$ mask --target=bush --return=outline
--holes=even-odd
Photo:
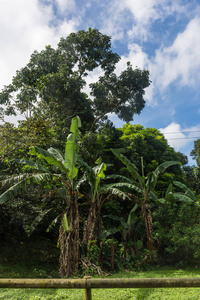
[[[200,237],[199,214],[199,208],[198,203],[168,203],[158,209],[158,210],[154,212],[154,228],[155,240],[157,241],[158,251],[159,258],[161,263],[174,264],[188,265],[195,264],[200,257]]]

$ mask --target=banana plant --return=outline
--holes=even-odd
[[[165,196],[162,198],[157,199],[157,202],[164,204],[168,201],[169,202],[176,202],[176,201],[188,203],[196,202],[197,199],[193,191],[184,184],[178,181],[173,181],[173,183],[174,184],[170,183],[165,193]],[[175,192],[174,189],[173,185],[175,186],[179,188],[179,189],[183,191]]]
[[[139,218],[138,217],[136,213],[135,213],[138,207],[138,206],[136,203],[133,208],[131,210],[126,221],[124,217],[120,217],[112,215],[104,215],[105,218],[109,218],[119,222],[121,224],[117,227],[114,227],[104,230],[100,233],[100,238],[103,239],[107,238],[107,237],[116,233],[119,232],[121,233],[123,241],[123,248],[124,259],[126,259],[127,245],[128,236],[133,232],[135,227],[136,227],[136,222],[137,224]],[[136,244],[136,245],[140,244],[141,241],[139,239]]]
[[[181,164],[177,161],[168,161],[161,164],[152,172],[148,173],[146,177],[144,176],[143,161],[141,159],[142,165],[142,175],[140,175],[138,170],[134,163],[133,163],[125,156],[117,150],[111,149],[112,153],[124,164],[131,175],[132,179],[123,177],[124,182],[120,182],[114,186],[123,189],[127,189],[132,192],[133,196],[138,204],[140,205],[145,227],[147,242],[148,249],[151,251],[155,249],[154,245],[153,232],[153,224],[151,211],[150,200],[154,201],[159,198],[155,193],[155,189],[158,177],[162,173],[164,173],[167,168],[171,166]]]
[[[37,157],[40,161],[46,161],[44,164],[24,159],[18,160],[18,163],[23,164],[37,170],[37,173],[29,173],[11,177],[1,182],[1,186],[9,184],[9,185],[13,185],[0,196],[0,204],[3,204],[15,196],[20,195],[23,190],[27,189],[27,185],[35,183],[39,184],[42,182],[52,182],[52,179],[60,184],[63,187],[56,190],[65,200],[65,206],[61,215],[61,222],[59,235],[60,253],[60,270],[61,276],[69,276],[72,274],[77,272],[79,267],[79,215],[77,199],[77,192],[74,184],[74,180],[78,173],[78,170],[76,166],[77,148],[76,144],[78,132],[81,125],[80,117],[76,116],[71,122],[70,133],[67,139],[64,156],[58,149],[50,148],[47,150],[37,147],[30,147],[30,154]],[[37,217],[33,223],[32,230],[37,226],[38,222],[41,218]],[[53,171],[51,171],[46,165],[50,166]]]
[[[101,182],[110,176],[106,176],[105,173],[107,166],[106,164],[102,162],[101,157],[95,162],[97,166],[91,167],[86,163],[84,161],[80,161],[81,168],[84,173],[77,186],[77,189],[80,190],[85,185],[87,185],[87,190],[89,190],[88,196],[88,200],[90,207],[88,215],[84,223],[83,238],[82,242],[87,245],[89,244],[89,241],[96,240],[100,232],[101,226],[101,220],[100,216],[101,210],[103,204],[107,199],[113,195],[117,196],[123,199],[127,198],[127,195],[122,191],[116,188]],[[89,184],[89,189],[88,187]]]

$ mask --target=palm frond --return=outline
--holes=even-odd
[[[29,227],[25,227],[25,230],[28,236],[30,236],[35,230],[40,223],[43,219],[52,209],[50,209],[42,212],[35,218],[30,227],[28,226]]]
[[[156,201],[158,197],[154,192],[150,191],[149,194],[149,198],[152,200]]]
[[[4,204],[4,203],[18,195],[23,191],[26,185],[26,179],[25,179],[21,181],[20,181],[11,187],[2,194],[0,196],[0,205]]]
[[[128,216],[128,218],[127,222],[130,227],[132,225],[130,224],[135,224],[137,222],[138,218],[136,214],[135,213],[138,207],[139,207],[138,204],[137,205],[136,203],[130,212]]]
[[[162,173],[164,173],[167,168],[174,165],[180,165],[180,162],[178,161],[167,161],[163,163],[158,166],[155,170],[155,171],[152,172],[151,178],[149,184],[150,182],[151,187],[153,187],[154,188],[157,182],[158,176]]]
[[[51,223],[46,230],[46,232],[50,232],[52,228],[56,225],[61,216],[62,215],[58,215]]]
[[[52,154],[53,157],[58,161],[62,162],[64,166],[64,154],[58,149],[56,149],[52,147],[47,150],[50,154]]]
[[[0,185],[3,187],[7,185],[13,185],[20,182],[25,179],[31,176],[30,175],[30,174],[25,173],[25,174],[10,176],[5,179],[4,179],[0,181]]]
[[[110,179],[122,181],[123,180],[125,182],[134,183],[132,182],[134,181],[129,178],[125,176],[121,175],[113,174],[114,175],[109,175],[105,177],[105,180],[109,180]]]
[[[173,193],[173,198],[182,202],[192,203],[193,201],[191,198],[184,194],[180,193],[176,192],[178,193]]]
[[[15,161],[19,164],[23,164],[31,167],[32,168],[37,169],[39,171],[45,172],[49,172],[50,174],[50,171],[46,168],[40,164],[33,161],[32,161],[25,159],[15,159]]]
[[[63,160],[57,160],[58,157],[61,158],[61,156],[59,152],[59,150],[55,149],[54,148],[55,152],[54,154],[57,153],[58,155],[58,156],[52,154],[53,152],[53,148],[49,148],[51,149],[50,152],[43,149],[35,146],[30,148],[30,153],[37,156],[37,157],[41,159],[41,158],[46,160],[50,165],[54,165],[56,167],[60,170],[61,170],[65,173],[67,173],[68,170],[67,169],[63,164]]]
[[[134,163],[131,162],[128,158],[118,151],[114,149],[110,149],[115,156],[124,164],[125,164],[128,170],[132,175],[135,178],[139,179],[141,177],[138,172],[138,170]]]
[[[0,204],[3,204],[9,200],[20,194],[26,189],[28,183],[29,184],[30,184],[34,182],[38,184],[39,183],[42,181],[48,181],[53,178],[51,177],[53,176],[57,176],[47,173],[43,173],[45,174],[25,174],[17,176],[10,177],[10,178],[1,182],[2,185],[9,184],[14,184],[12,183],[17,182],[9,188],[2,194],[0,196]]]
[[[120,182],[121,183],[116,183],[105,185],[103,186],[103,190],[105,190],[109,188],[118,188],[122,189],[122,188],[131,191],[129,190],[133,190],[140,193],[141,194],[143,194],[143,190],[139,187],[136,185],[132,183]]]
[[[98,237],[99,240],[103,240],[107,238],[108,236],[113,235],[121,230],[118,228],[111,228],[109,229],[105,229],[101,231]]]
[[[180,182],[176,181],[173,182],[173,183],[184,191],[186,196],[187,196],[194,201],[196,201],[196,197],[194,193],[184,184]]]
[[[116,187],[110,186],[108,186],[104,189],[103,187],[102,191],[103,189],[103,193],[107,194],[111,194],[120,197],[118,198],[122,198],[124,200],[128,198],[129,200],[129,195],[128,197],[127,193],[124,192]]]
[[[90,185],[94,185],[95,183],[95,174],[93,168],[91,167],[85,162],[80,158],[79,157],[79,161],[81,168],[84,172],[85,173],[83,177],[82,178],[82,183],[85,180],[87,180]]]

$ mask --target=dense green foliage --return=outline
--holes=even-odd
[[[135,114],[139,114],[144,106],[144,89],[150,85],[148,70],[132,69],[131,64],[127,62],[127,67],[118,77],[115,73],[115,67],[120,58],[117,54],[112,52],[110,36],[102,35],[96,28],[71,34],[65,39],[61,39],[56,50],[49,46],[42,51],[33,53],[28,64],[16,73],[11,84],[3,89],[0,95],[0,100],[5,115],[12,115],[18,112],[27,114],[27,120],[19,122],[18,126],[5,122],[0,125],[0,239],[6,245],[11,244],[15,245],[23,238],[27,244],[26,234],[32,240],[36,236],[41,238],[46,230],[45,238],[51,236],[60,249],[60,271],[62,276],[80,272],[87,274],[126,268],[136,270],[157,264],[186,265],[197,264],[200,256],[199,201],[199,168],[188,167],[186,156],[170,147],[163,135],[156,129],[128,123],[117,129],[107,118],[107,114],[113,112],[126,122],[130,122]],[[84,92],[87,76],[97,68],[101,69],[102,73],[97,82],[91,83],[89,95]],[[192,153],[198,161],[199,153],[198,140]],[[82,127],[79,118],[76,114],[81,117]]]
[[[114,112],[122,119],[126,121],[132,121],[134,114],[139,114],[144,107],[144,89],[150,85],[149,74],[147,70],[133,69],[131,65],[127,63],[127,68],[118,76],[114,73],[116,64],[120,59],[119,55],[111,51],[111,38],[102,34],[96,29],[90,29],[87,31],[82,30],[71,34],[65,39],[61,38],[57,48],[55,49],[48,45],[43,51],[39,52],[35,51],[31,56],[29,63],[23,68],[17,72],[13,78],[12,83],[4,88],[0,94],[0,103],[5,115],[16,115],[17,111],[29,117],[36,116],[48,120],[56,133],[57,145],[60,147],[65,140],[70,124],[71,118],[78,114],[82,120],[83,124],[83,131],[94,129],[95,125],[106,118],[106,114]],[[90,83],[91,95],[87,95],[84,91],[87,76],[97,68],[101,68],[102,73],[98,81]]]

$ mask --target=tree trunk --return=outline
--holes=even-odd
[[[96,202],[93,202],[91,205],[88,216],[87,220],[85,220],[84,224],[83,237],[83,241],[81,241],[87,245],[88,245],[88,242],[92,240],[97,240],[97,230],[95,230],[95,226],[97,221],[96,212]]]
[[[73,193],[70,200],[70,206],[69,227],[69,232],[66,232],[62,225],[61,224],[59,240],[60,240],[60,271],[61,277],[65,277],[64,276],[68,277],[73,274],[77,273],[79,268],[79,258],[80,260],[79,249],[80,245],[79,244],[79,216],[78,205],[76,195]]]
[[[147,238],[147,246],[149,250],[150,251],[155,250],[154,246],[153,231],[153,227],[152,216],[149,204],[145,201],[142,205],[142,214],[145,225],[146,234]]]
[[[113,242],[110,242],[111,252],[111,269],[113,272],[115,265],[115,246]]]

